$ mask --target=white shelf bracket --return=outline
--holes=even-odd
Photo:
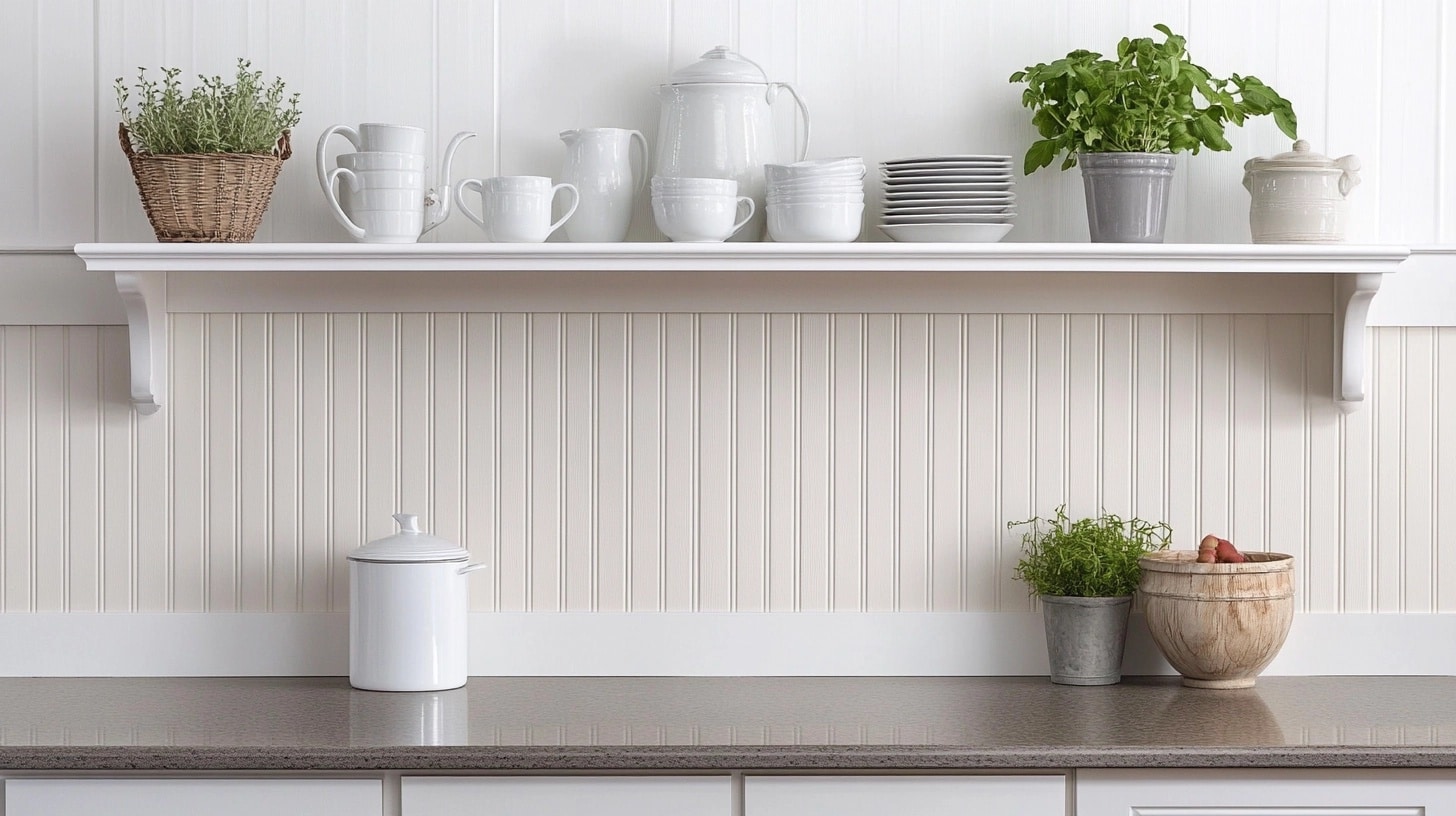
[[[148,415],[156,413],[163,403],[166,387],[167,355],[166,272],[115,272],[115,282],[127,315],[130,351],[130,386],[132,403],[139,414]]]
[[[1378,272],[1336,275],[1333,307],[1334,327],[1334,401],[1344,412],[1349,413],[1362,406],[1365,399],[1366,347],[1366,327],[1370,304],[1381,285],[1384,275]]]

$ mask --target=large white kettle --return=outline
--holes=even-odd
[[[738,194],[755,199],[755,217],[730,240],[761,241],[764,224],[764,164],[783,163],[774,134],[773,103],[782,90],[791,94],[803,119],[803,143],[795,159],[802,160],[808,151],[810,128],[807,107],[790,84],[769,81],[761,67],[723,45],[704,53],[699,61],[673,73],[670,83],[656,88],[661,104],[655,172],[658,176],[732,179],[738,181]]]

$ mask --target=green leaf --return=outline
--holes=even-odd
[[[1291,139],[1297,139],[1297,119],[1292,107],[1285,105],[1286,106],[1276,107],[1273,111],[1274,120],[1280,131]]]
[[[1058,151],[1057,142],[1051,139],[1042,139],[1033,143],[1027,151],[1024,162],[1024,174],[1029,176],[1035,171],[1051,164]]]

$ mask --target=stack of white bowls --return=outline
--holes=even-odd
[[[863,178],[867,169],[861,156],[800,161],[785,165],[765,164],[767,221],[770,235],[776,242],[852,242],[860,236],[864,204]]]
[[[927,156],[892,160],[882,163],[884,199],[882,221],[878,228],[895,241],[926,242],[993,242],[1001,240],[1011,230],[1016,214],[1012,158],[1004,155],[964,154]]]
[[[742,229],[751,219],[756,209],[752,197],[738,195],[738,182],[732,179],[653,176],[651,183],[652,206],[656,225],[673,242],[703,243],[724,241]]]

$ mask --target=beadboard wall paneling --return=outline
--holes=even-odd
[[[118,327],[1,327],[0,338],[0,607],[8,611],[327,611],[347,608],[346,550],[391,530],[393,511],[420,512],[428,527],[494,565],[472,596],[477,611],[1018,611],[1031,603],[1010,574],[1019,541],[1004,525],[1066,502],[1077,515],[1107,510],[1169,520],[1187,547],[1204,531],[1223,531],[1247,548],[1292,552],[1299,558],[1298,606],[1312,612],[1432,612],[1456,608],[1456,558],[1440,549],[1456,519],[1456,420],[1438,407],[1456,400],[1456,328],[1374,329],[1370,409],[1343,416],[1329,403],[1330,321],[1326,315],[400,314],[181,314],[172,315],[173,402],[152,418],[133,415],[126,401],[125,331]]]
[[[1004,80],[1014,69],[1081,47],[1110,48],[1121,35],[1148,33],[1162,21],[1190,37],[1195,59],[1218,73],[1255,73],[1296,102],[1302,134],[1324,153],[1361,155],[1365,181],[1352,196],[1351,240],[1424,244],[1456,237],[1456,163],[1449,53],[1456,16],[1451,0],[1223,0],[1028,0],[1018,3],[870,0],[848,5],[828,0],[492,0],[320,0],[300,5],[261,0],[186,2],[174,0],[19,0],[0,38],[0,59],[11,89],[0,144],[37,160],[0,193],[0,246],[67,246],[80,241],[148,240],[150,234],[116,138],[112,82],[144,66],[177,65],[187,74],[230,72],[238,55],[302,93],[305,118],[293,135],[297,156],[286,164],[259,240],[346,240],[323,207],[310,159],[317,135],[334,122],[407,121],[432,130],[432,153],[463,129],[480,134],[458,153],[456,177],[559,172],[562,150],[556,134],[565,128],[608,125],[638,128],[655,142],[658,108],[653,86],[715,44],[730,44],[761,64],[772,79],[796,83],[813,113],[813,155],[860,154],[871,160],[942,151],[1021,152],[1033,134],[1015,88]],[[1245,159],[1287,149],[1287,143],[1269,119],[1230,131],[1231,152],[1184,157],[1173,195],[1169,241],[1246,241],[1247,196],[1238,182]],[[1050,170],[1022,180],[1023,213],[1011,240],[1084,240],[1086,229],[1078,175]],[[457,217],[426,240],[473,240],[479,230]],[[802,136],[787,103],[779,113],[783,150]],[[644,201],[632,238],[657,238]],[[871,178],[870,205],[880,197]]]

